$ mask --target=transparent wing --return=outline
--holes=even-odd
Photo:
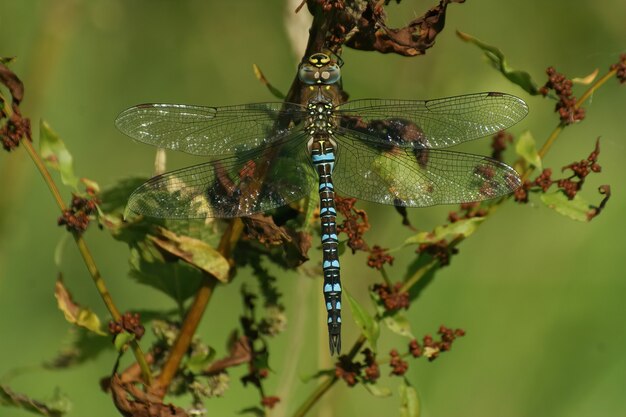
[[[518,97],[502,93],[488,92],[423,101],[372,99],[350,101],[337,107],[336,112],[337,132],[355,135],[362,140],[404,147],[423,148],[443,148],[496,133],[513,125],[525,117],[528,112],[527,104]]]
[[[304,113],[303,107],[297,104],[287,103],[256,103],[252,104],[222,107],[208,107],[178,104],[142,104],[123,111],[117,118],[115,123],[120,131],[141,142],[160,147],[198,155],[221,156],[242,152],[273,143],[288,135],[293,128],[301,123]]]
[[[363,141],[357,136],[338,136],[337,162],[333,174],[333,181],[337,192],[364,200],[391,205],[410,207],[423,207],[432,205],[479,201],[493,198],[510,193],[520,186],[521,181],[515,170],[509,166],[493,159],[481,156],[443,150],[390,147],[379,149]]]
[[[284,205],[308,195],[315,182],[315,173],[308,159],[305,142],[291,136],[289,141],[267,147],[181,169],[151,178],[134,191],[129,200],[127,210],[152,217],[185,219],[192,218],[218,217],[225,218],[238,217],[266,211]]]

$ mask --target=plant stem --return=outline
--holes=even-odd
[[[96,265],[94,258],[83,237],[79,234],[73,233],[73,237],[95,285],[107,309],[115,321],[120,321],[121,314],[116,306]],[[44,163],[34,148],[32,143],[28,138],[24,138],[21,143],[38,169],[61,211],[67,210],[58,189]],[[144,354],[136,340],[131,341],[131,347],[138,363],[141,369],[144,380],[149,386],[152,382],[152,378],[150,370]]]
[[[432,259],[430,262],[424,265],[420,268],[408,279],[406,281],[402,287],[400,288],[399,292],[406,292],[411,288],[432,268],[438,263],[438,259]]]
[[[338,380],[337,376],[332,376],[321,383],[309,397],[307,398],[293,415],[293,417],[303,417],[313,406]]]
[[[170,351],[161,373],[158,378],[154,392],[162,397],[166,394],[168,388],[172,380],[179,368],[181,362],[189,348],[191,342],[216,286],[219,281],[214,277],[207,273],[200,287],[196,293],[195,297],[183,322],[179,334]],[[218,250],[224,257],[228,259],[243,230],[243,224],[240,218],[236,218],[231,221],[220,242]]]

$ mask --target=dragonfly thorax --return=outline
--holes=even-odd
[[[329,101],[312,101],[307,105],[308,115],[305,128],[311,136],[327,135],[331,135],[334,127],[332,122],[333,106]]]

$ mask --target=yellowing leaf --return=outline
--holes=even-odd
[[[158,228],[159,236],[149,236],[150,240],[161,249],[175,256],[193,266],[209,273],[222,282],[228,282],[230,266],[225,257],[204,241],[185,236],[178,235],[170,230],[163,228]]]
[[[576,84],[587,85],[591,84],[595,79],[599,73],[599,69],[596,68],[593,72],[586,76],[582,77],[576,77],[572,79],[572,82]]]
[[[89,309],[81,307],[73,301],[70,294],[60,278],[56,281],[55,288],[55,296],[59,308],[63,313],[67,321],[78,326],[83,327],[99,335],[106,335],[106,333],[101,330],[101,323],[99,317]]]
[[[286,96],[279,90],[270,83],[262,72],[260,68],[255,64],[253,64],[253,70],[256,77],[260,82],[266,86],[272,95],[281,100],[284,100]]]
[[[443,239],[451,237],[453,238],[459,235],[466,237],[470,236],[481,222],[486,219],[483,217],[474,217],[467,219],[462,219],[453,223],[435,227],[434,231],[426,232],[421,232],[406,239],[404,243],[405,245],[427,243],[436,243]]]

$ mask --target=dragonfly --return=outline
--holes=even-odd
[[[145,216],[174,219],[242,217],[269,211],[312,195],[314,188],[319,193],[324,301],[326,307],[330,354],[341,353],[341,287],[335,200],[335,193],[367,201],[402,207],[421,207],[488,200],[509,194],[521,185],[520,177],[513,168],[492,158],[442,149],[468,141],[494,134],[513,125],[525,117],[528,111],[526,103],[518,97],[498,92],[487,92],[429,100],[365,99],[341,102],[340,64],[327,53],[319,52],[311,55],[298,66],[298,76],[302,86],[300,103],[270,102],[218,107],[177,104],[140,104],[124,111],[115,119],[118,129],[135,140],[158,147],[208,157],[208,161],[152,177],[136,189],[129,198],[127,209]]]

